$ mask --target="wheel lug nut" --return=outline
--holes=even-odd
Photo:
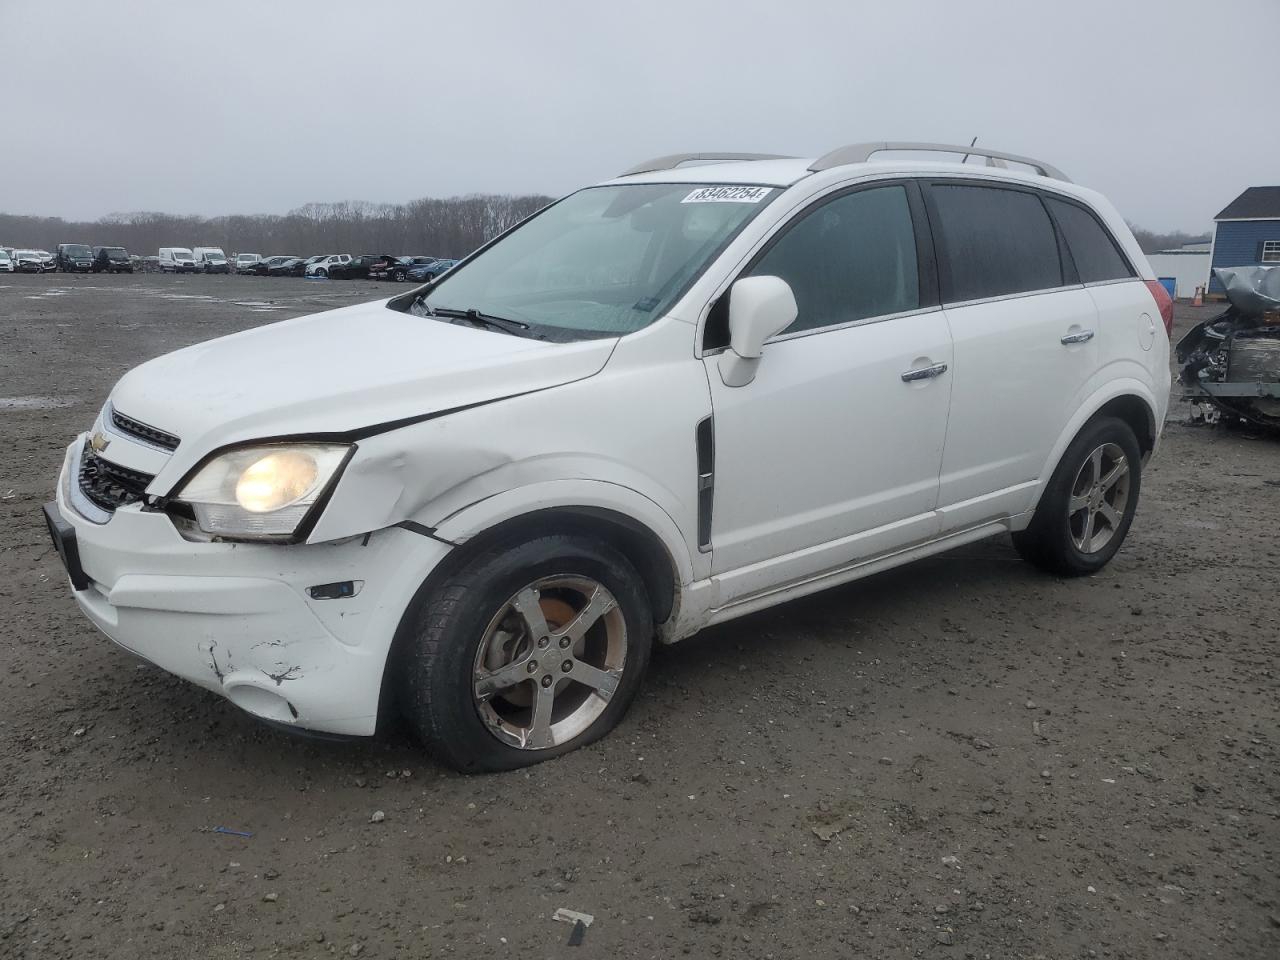
[[[527,669],[529,673],[536,673],[538,669],[538,664],[536,660],[531,660],[528,664]]]
[[[547,675],[542,678],[541,684],[544,688],[552,685],[553,679],[550,675]]]
[[[540,637],[537,642],[537,646],[540,648],[544,648],[548,646],[549,642],[549,637]]]
[[[568,648],[570,645],[570,640],[567,636],[565,637],[561,637],[559,641],[559,646],[562,648]]]
[[[572,670],[573,662],[572,660],[565,660],[562,664],[561,668],[563,672],[567,673]]]

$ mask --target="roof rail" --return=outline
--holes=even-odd
[[[795,159],[794,157],[783,155],[756,153],[736,153],[713,152],[709,153],[687,153],[670,155],[654,158],[639,164],[618,175],[624,177],[643,173],[676,168],[685,163],[700,161],[750,161],[784,159]]]
[[[872,142],[848,145],[838,148],[818,158],[808,169],[814,173],[842,165],[866,162],[873,154],[886,151],[942,152],[983,157],[995,162],[1006,161],[1022,164],[1032,167],[1042,176],[1066,182],[1072,182],[1061,171],[1047,163],[1031,158],[976,146],[952,145],[922,142]]]

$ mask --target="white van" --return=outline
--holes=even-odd
[[[169,247],[159,249],[158,259],[161,272],[171,272],[175,273],[194,272],[197,268],[197,260],[192,250],[188,248],[181,248]]]
[[[1118,551],[1135,515],[1144,465],[1157,447],[1169,400],[1171,304],[1118,211],[1097,192],[1074,185],[1047,163],[974,147],[879,143],[844,146],[814,160],[697,153],[658,158],[548,206],[429,283],[395,297],[241,332],[146,362],[120,379],[94,425],[70,445],[46,519],[83,613],[118,644],[274,723],[350,735],[371,735],[386,705],[404,712],[439,759],[466,770],[514,769],[598,739],[619,721],[640,687],[653,639],[675,643],[707,626],[990,536],[1009,535],[1024,558],[1057,576],[1094,574]],[[872,158],[887,150],[978,155],[994,165]]]
[[[221,248],[211,247],[197,247],[192,251],[197,271],[208,273],[230,273],[230,268],[228,260]]]

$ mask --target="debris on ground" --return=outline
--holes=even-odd
[[[552,916],[552,920],[561,922],[576,923],[580,922],[588,927],[594,922],[594,916],[589,914],[576,911],[566,908],[561,907],[556,909]]]

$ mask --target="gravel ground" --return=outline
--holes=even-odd
[[[725,625],[657,655],[641,697],[619,730],[596,745],[526,772],[466,778],[438,768],[402,731],[347,744],[300,740],[263,727],[220,699],[135,660],[99,636],[76,610],[40,520],[66,443],[89,423],[118,375],[144,359],[218,334],[389,293],[377,284],[227,277],[0,276],[0,814],[0,957],[477,957],[910,957],[1280,957],[1279,580],[1280,442],[1220,428],[1190,428],[1176,403],[1126,546],[1106,571],[1090,579],[1056,581],[1019,562],[1006,538],[976,545]],[[550,920],[557,906],[595,915],[581,947],[565,947],[572,927]],[[1180,329],[1207,314],[1179,307]]]

